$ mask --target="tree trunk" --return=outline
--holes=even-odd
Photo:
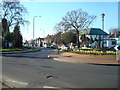
[[[77,29],[77,42],[78,50],[80,47],[79,36],[79,31]]]
[[[2,38],[2,49],[6,48],[5,47],[5,41],[3,36]]]
[[[6,35],[9,31],[8,22],[7,24],[7,19],[3,18],[2,21],[2,29],[3,27],[2,35],[3,39],[2,40],[2,48],[5,48],[5,39]]]

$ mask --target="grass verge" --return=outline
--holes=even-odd
[[[0,51],[5,52],[18,51],[22,51],[24,49],[17,48],[14,48],[10,49],[0,49]]]
[[[32,50],[41,50],[33,47],[24,47],[22,48],[12,48],[4,49],[0,49],[0,52],[12,52],[17,51],[21,51],[25,49]]]

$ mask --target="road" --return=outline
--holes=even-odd
[[[56,61],[52,60],[54,59],[48,58],[48,55],[58,53],[52,49],[41,48],[42,50],[43,51],[29,53],[13,54],[7,54],[3,55],[2,62],[2,76],[3,81],[11,86],[21,88],[118,88],[118,66],[108,66],[100,65],[82,64],[69,63]]]

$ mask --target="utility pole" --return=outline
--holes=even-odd
[[[102,29],[104,32],[104,20],[105,14],[103,13],[101,14],[102,20]],[[103,49],[104,45],[104,34],[103,36],[102,47],[100,42],[100,45]],[[100,38],[101,38],[101,37],[100,36]]]
[[[35,17],[42,17],[40,16],[34,16],[33,19],[33,45],[34,43],[34,39],[35,33],[34,26],[35,28],[34,22],[35,24]]]
[[[104,20],[105,14],[103,13],[101,14],[102,20],[102,29],[104,32]]]

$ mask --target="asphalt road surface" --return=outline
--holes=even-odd
[[[101,65],[83,64],[79,64],[63,62],[55,61],[51,58],[48,57],[48,55],[52,54],[56,54],[57,52],[52,49],[45,48],[41,48],[42,50],[43,51],[29,53],[13,54],[7,54],[3,55],[2,62],[2,78],[5,83],[10,84],[8,85],[12,87],[23,88],[118,88],[118,66],[109,66]]]

